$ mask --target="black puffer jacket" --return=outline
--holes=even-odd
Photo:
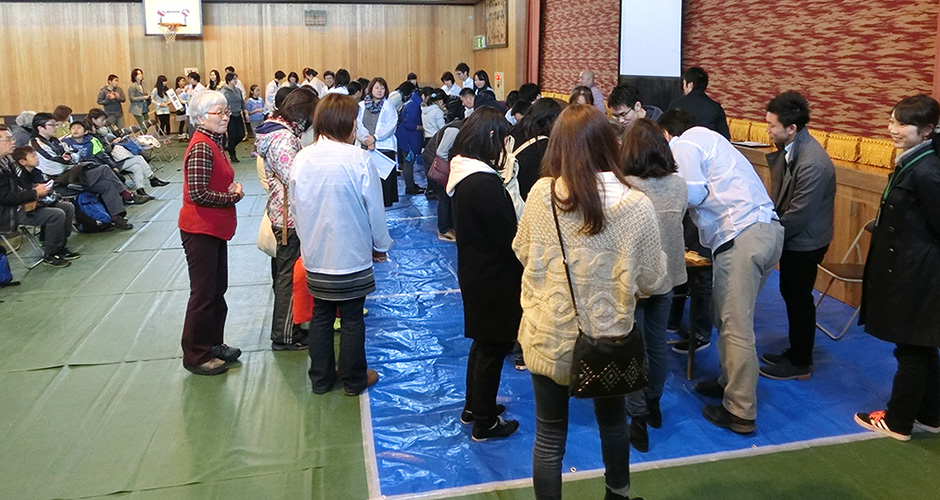
[[[15,215],[17,211],[22,209],[22,204],[38,200],[36,192],[28,186],[24,185],[16,174],[16,168],[10,157],[0,158],[0,232],[8,233],[16,229]]]

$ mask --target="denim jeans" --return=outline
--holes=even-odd
[[[677,286],[674,292],[687,287],[689,291],[687,295],[691,296],[695,304],[696,317],[689,320],[689,331],[695,334],[697,339],[701,342],[710,342],[713,327],[712,312],[713,307],[712,296],[713,279],[711,269],[700,271],[695,279],[684,285]],[[685,306],[686,294],[673,299],[669,317],[669,329],[680,330]]]
[[[568,430],[568,387],[560,385],[542,375],[532,374],[535,401],[536,435],[533,450],[533,479],[535,495],[538,500],[550,500],[561,499],[561,472]],[[595,414],[600,433],[602,459],[605,465],[605,475],[607,488],[620,495],[627,496],[630,484],[629,459],[629,429],[624,398],[620,397],[598,398],[593,400]]]
[[[636,315],[645,346],[649,377],[649,384],[642,390],[629,394],[627,398],[628,414],[635,417],[647,415],[647,401],[656,401],[661,398],[667,374],[667,359],[666,328],[673,296],[673,291],[666,294],[653,296],[639,301],[636,308]]]
[[[398,153],[399,164],[405,183],[406,190],[414,189],[416,186],[414,179],[414,175],[415,157],[420,156],[416,154],[412,154],[412,159],[408,161],[409,151],[399,148]]]
[[[333,326],[338,308],[341,320],[338,375],[347,394],[358,394],[367,388],[367,367],[364,344],[365,340],[365,326],[363,316],[363,308],[365,297],[344,301],[332,301],[316,298],[309,330],[309,354],[311,365],[308,374],[312,383],[313,393],[322,394],[331,390],[337,379],[336,360],[334,353],[334,333]]]
[[[442,234],[454,229],[451,205],[451,199],[446,193],[445,187],[429,178],[428,181],[428,186],[437,196],[437,207],[438,231]]]

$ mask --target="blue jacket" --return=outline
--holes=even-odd
[[[423,144],[423,131],[418,129],[422,125],[421,116],[421,98],[418,92],[414,91],[399,113],[399,119],[396,134],[399,149],[406,152],[410,151],[416,154],[420,154]]]

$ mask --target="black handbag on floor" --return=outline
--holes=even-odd
[[[635,322],[629,334],[618,337],[591,337],[584,334],[580,324],[580,320],[555,204],[554,180],[551,187],[551,198],[553,215],[562,252],[565,271],[576,319],[578,323],[578,336],[573,351],[568,395],[577,398],[594,398],[624,395],[644,388],[648,383],[645,349],[641,334],[637,330]]]

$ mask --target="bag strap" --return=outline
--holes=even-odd
[[[287,225],[288,219],[287,213],[288,209],[288,197],[287,188],[286,184],[279,179],[275,178],[281,185],[282,189],[283,197],[282,214],[283,224],[281,238],[281,242],[282,246],[287,246],[288,242],[288,229]]]
[[[540,135],[535,137],[531,138],[514,150],[512,152],[513,155],[517,155],[527,148],[531,145],[541,140],[550,138],[548,136]]]
[[[579,330],[581,330],[579,313],[576,302],[575,295],[568,265],[565,247],[560,228],[555,201],[556,197],[555,192],[555,179],[553,179],[551,183],[551,203],[553,216],[558,237],[561,248],[563,258],[563,262],[567,281],[572,300],[575,316],[578,322]]]

